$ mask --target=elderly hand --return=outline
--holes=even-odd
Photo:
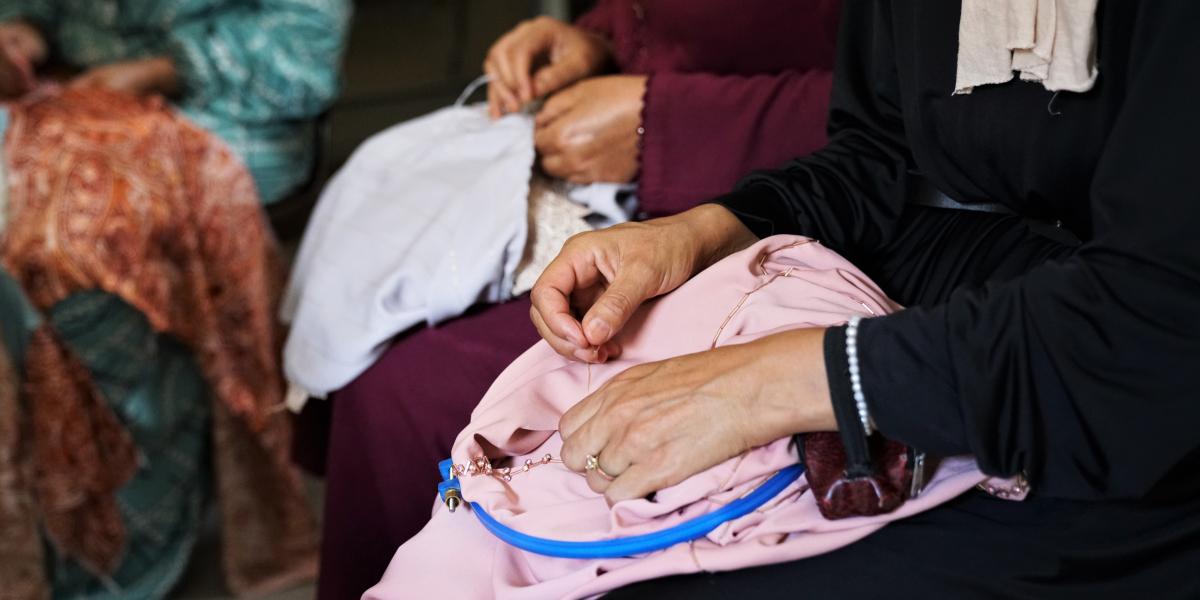
[[[612,182],[621,183],[632,181],[639,169],[639,133],[646,82],[646,76],[617,75],[585,79],[549,97],[536,119],[535,144],[541,157],[541,165],[548,174],[576,183]]]
[[[675,289],[697,272],[731,253],[749,246],[757,240],[730,211],[716,205],[704,205],[678,215],[639,223],[629,223],[572,237],[542,274],[531,292],[531,318],[540,335],[561,355],[579,360],[603,362],[621,352],[612,339],[644,301]]]
[[[783,332],[749,343],[730,346],[634,367],[613,378],[566,413],[560,422],[563,461],[570,469],[585,473],[590,487],[612,503],[641,497],[676,484],[693,475],[756,447],[799,432],[837,430],[824,369],[822,328]],[[597,457],[599,469],[587,469],[588,456]]]
[[[540,17],[522,23],[499,39],[490,49],[484,63],[484,72],[492,78],[488,90],[489,109],[493,118],[520,110],[522,106],[536,98],[551,94],[576,81],[599,73],[611,60],[611,49],[607,41],[595,34],[561,21],[547,17]]]
[[[35,84],[34,69],[47,58],[48,49],[45,40],[34,27],[21,22],[0,23],[0,97],[15,97],[20,96],[32,90]]]
[[[114,63],[93,68],[85,72],[70,82],[70,87],[101,87],[116,91],[142,96],[154,94],[173,95],[178,91],[178,78],[173,62],[166,57],[160,57]]]

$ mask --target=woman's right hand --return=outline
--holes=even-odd
[[[567,242],[556,259],[546,268],[531,292],[531,318],[540,335],[562,356],[587,362],[602,362],[621,353],[613,339],[643,302],[676,289],[696,273],[723,258],[754,243],[758,239],[730,212],[721,206],[708,204],[674,216],[640,223],[627,223],[603,230],[576,235]]]
[[[35,84],[34,68],[46,59],[49,49],[43,37],[34,27],[21,22],[0,22],[0,98],[18,97],[32,90]]]
[[[491,79],[488,89],[489,110],[493,118],[520,110],[522,106],[536,98],[548,95],[579,80],[599,73],[611,59],[611,49],[607,41],[600,36],[570,24],[548,17],[539,17],[520,24],[493,44],[484,62],[484,71]]]

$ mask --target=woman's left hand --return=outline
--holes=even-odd
[[[551,95],[536,117],[535,145],[541,157],[541,165],[548,174],[576,183],[588,184],[599,182],[624,183],[632,181],[639,171],[639,129],[647,77],[635,75],[614,75],[585,79]]]
[[[80,75],[70,82],[70,87],[99,87],[140,96],[155,94],[170,96],[177,93],[179,84],[177,74],[173,62],[167,58],[160,57],[114,63],[92,68]]]
[[[836,430],[824,368],[823,329],[804,329],[775,334],[756,341],[636,366],[618,375],[567,412],[560,421],[560,432],[563,438],[562,459],[569,468],[586,474],[591,489],[604,494],[609,503],[638,498],[678,483],[691,476],[750,449],[799,432]],[[587,469],[588,456],[598,457],[599,469]]]

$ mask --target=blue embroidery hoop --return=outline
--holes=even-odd
[[[657,532],[593,541],[564,541],[525,534],[499,522],[476,502],[467,501],[471,510],[487,530],[506,543],[522,550],[553,557],[583,559],[616,558],[635,556],[668,548],[676,544],[691,541],[704,536],[722,524],[746,515],[767,503],[803,474],[803,465],[795,464],[780,470],[750,493],[729,503],[714,511]],[[444,502],[451,490],[461,496],[459,481],[452,474],[453,461],[448,459],[438,464],[444,480],[439,485],[439,495]]]

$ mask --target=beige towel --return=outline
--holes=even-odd
[[[954,94],[969,94],[976,86],[1008,82],[1018,72],[1022,80],[1040,82],[1047,90],[1081,92],[1091,89],[1097,76],[1095,15],[1097,0],[962,0],[956,80]]]

